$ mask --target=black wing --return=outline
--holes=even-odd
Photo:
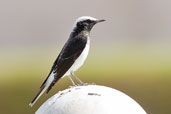
[[[48,76],[44,82],[43,82],[42,86],[44,85],[52,72],[54,72],[55,76],[54,75],[54,79],[53,81],[47,90],[46,94],[47,93],[49,92],[49,91],[54,85],[68,70],[73,64],[77,58],[78,58],[85,47],[87,42],[87,38],[82,36],[80,37],[76,37],[71,39],[71,38],[67,41],[59,55],[54,63],[50,72]]]

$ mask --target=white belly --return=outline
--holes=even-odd
[[[89,50],[90,45],[90,41],[88,37],[86,46],[81,54],[76,60],[69,70],[67,71],[63,77],[67,75],[68,75],[72,74],[70,73],[75,71],[82,66],[84,62],[87,57]]]

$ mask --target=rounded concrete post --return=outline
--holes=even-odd
[[[127,95],[117,90],[108,87],[96,85],[87,85],[85,86],[75,86],[65,90],[59,92],[46,101],[36,112],[36,114],[147,114],[139,104]]]

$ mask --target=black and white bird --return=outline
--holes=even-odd
[[[72,31],[68,40],[65,44],[63,48],[55,61],[48,76],[41,86],[39,91],[32,101],[29,105],[31,106],[35,105],[34,104],[42,94],[46,91],[46,93],[48,93],[54,85],[61,77],[68,76],[72,83],[73,83],[74,86],[75,84],[70,76],[72,75],[72,76],[82,84],[83,82],[77,78],[74,74],[74,70],[75,71],[82,66],[88,54],[90,45],[90,32],[94,25],[100,22],[106,21],[102,19],[98,19],[91,17],[87,16],[83,16],[83,17],[78,18],[74,24]]]

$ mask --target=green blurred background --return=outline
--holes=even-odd
[[[68,1],[66,0],[61,1],[31,0],[27,1],[19,0],[1,0],[0,3],[0,91],[0,114],[31,114],[35,112],[42,103],[59,91],[67,88],[72,84],[67,77],[60,80],[50,92],[48,95],[43,95],[36,104],[32,108],[28,105],[39,89],[40,86],[48,74],[54,61],[65,42],[68,38],[75,19],[83,15],[87,15],[102,19],[106,19],[106,22],[96,25],[91,32],[91,46],[89,55],[84,65],[75,73],[82,81],[90,83],[94,82],[99,85],[108,86],[119,90],[127,94],[139,103],[145,110],[149,114],[171,114],[171,93],[170,89],[171,85],[171,21],[171,1],[167,0],[158,1],[154,0],[145,0],[141,1],[133,0],[85,0],[87,1],[73,0]]]

